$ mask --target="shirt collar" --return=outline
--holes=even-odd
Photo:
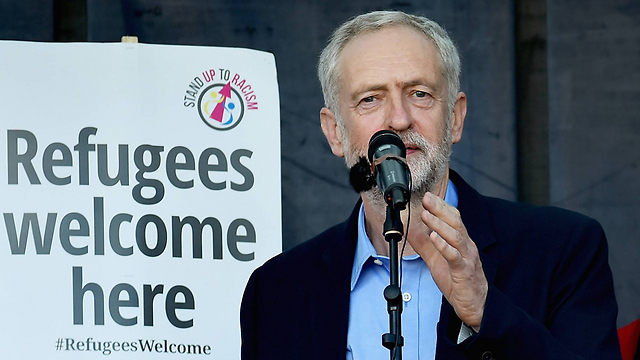
[[[351,282],[351,291],[353,291],[365,264],[370,258],[383,258],[378,255],[371,242],[366,232],[365,221],[364,206],[361,204],[358,220],[358,234],[356,250],[352,269]],[[449,179],[444,201],[452,206],[457,207],[458,205],[458,196],[456,187],[450,179]],[[409,259],[417,258],[418,254],[410,257],[405,257],[405,259]]]

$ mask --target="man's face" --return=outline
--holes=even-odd
[[[398,26],[394,26],[359,36],[348,43],[343,50],[339,62],[341,73],[341,88],[339,93],[340,113],[344,126],[344,133],[340,134],[344,156],[349,167],[356,163],[360,156],[366,156],[369,139],[378,130],[387,129],[398,132],[407,147],[407,159],[413,179],[412,191],[422,193],[433,188],[446,170],[451,149],[451,133],[447,111],[446,81],[440,70],[440,59],[435,48],[425,36],[414,29]]]

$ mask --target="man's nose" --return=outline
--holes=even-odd
[[[389,111],[387,115],[387,122],[390,129],[398,132],[406,130],[412,127],[414,121],[408,109],[408,105],[401,97],[397,97],[390,102],[390,107]]]

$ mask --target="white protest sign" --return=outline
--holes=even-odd
[[[240,351],[239,308],[243,289],[252,270],[281,251],[281,212],[279,102],[274,55],[245,49],[115,43],[54,44],[0,41],[0,95],[0,189],[2,220],[0,232],[0,265],[3,294],[0,298],[0,311],[5,331],[0,340],[3,359],[238,359]]]

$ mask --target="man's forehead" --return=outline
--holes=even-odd
[[[409,26],[393,25],[377,30],[369,31],[358,35],[349,41],[343,49],[338,60],[338,64],[342,86],[348,80],[349,86],[359,88],[376,87],[379,78],[381,83],[386,75],[385,70],[402,68],[409,72],[422,73],[420,77],[410,73],[407,77],[399,80],[406,85],[410,85],[422,82],[428,82],[435,86],[440,80],[438,75],[444,76],[441,58],[432,40],[419,30]],[[354,82],[356,74],[359,81]],[[432,70],[425,74],[424,70]]]

